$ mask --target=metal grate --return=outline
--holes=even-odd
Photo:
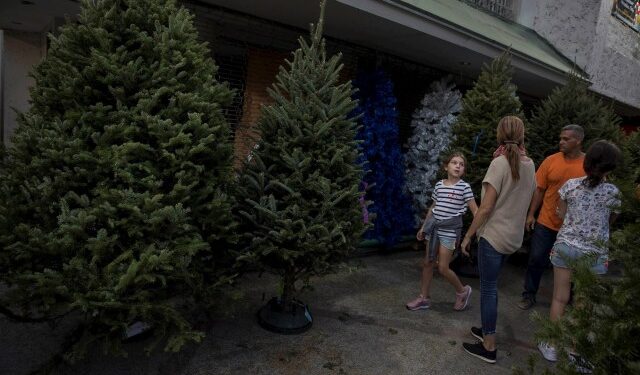
[[[223,108],[223,113],[228,123],[234,132],[243,115],[243,104],[244,98],[243,93],[246,86],[247,60],[247,47],[245,43],[224,37],[221,32],[224,26],[224,22],[216,18],[214,13],[209,9],[188,3],[184,3],[195,14],[194,23],[199,35],[199,39],[204,42],[207,42],[213,59],[218,68],[216,78],[220,82],[224,82],[228,84],[230,88],[234,90],[235,94],[230,104]]]
[[[514,8],[513,0],[464,0],[465,2],[470,3],[507,19],[513,20],[515,15]]]
[[[244,98],[243,94],[246,84],[246,77],[247,57],[246,53],[229,55],[221,53],[214,53],[214,59],[218,67],[216,78],[219,82],[224,82],[228,83],[230,88],[234,90],[234,95],[231,103],[227,106],[223,108],[224,115],[231,129],[235,129],[242,117],[243,103]]]
[[[202,40],[208,41],[219,69],[217,79],[227,82],[237,91],[232,105],[225,109],[225,114],[234,131],[242,120],[245,96],[241,94],[253,83],[247,81],[249,49],[254,48],[280,52],[289,52],[298,47],[297,38],[301,35],[306,35],[307,31],[238,13],[222,8],[187,1],[183,3],[195,13],[195,22]],[[413,112],[420,102],[432,81],[438,79],[448,73],[362,46],[327,37],[327,55],[341,53],[344,66],[341,76],[344,80],[355,79],[359,70],[380,67],[388,72],[394,84],[394,92],[397,98],[398,121],[400,144],[403,145],[411,134],[410,124]],[[460,75],[456,80],[459,84],[466,79]]]

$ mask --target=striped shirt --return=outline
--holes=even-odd
[[[432,198],[435,203],[432,213],[436,220],[443,220],[464,214],[468,207],[468,202],[474,198],[473,193],[469,184],[462,180],[451,186],[445,185],[442,180],[436,183],[433,191]],[[452,230],[438,230],[438,234],[441,238],[456,239],[456,232]]]

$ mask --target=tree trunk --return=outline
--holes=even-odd
[[[288,270],[283,277],[283,290],[281,302],[283,307],[284,311],[292,311],[292,303],[295,292],[295,274],[293,270]]]

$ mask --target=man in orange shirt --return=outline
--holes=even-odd
[[[537,187],[530,204],[525,225],[527,230],[533,230],[529,253],[522,300],[518,303],[518,307],[524,310],[531,308],[536,302],[536,296],[542,275],[550,263],[549,256],[562,222],[556,213],[559,197],[558,191],[568,179],[586,176],[583,168],[584,154],[581,147],[584,136],[584,129],[578,125],[567,125],[561,130],[559,145],[560,152],[548,156],[539,167],[536,173],[536,181]],[[534,216],[539,207],[540,208],[537,223]]]

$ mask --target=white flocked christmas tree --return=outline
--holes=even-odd
[[[408,140],[406,146],[408,150],[405,157],[406,191],[412,199],[416,223],[417,225],[423,217],[430,203],[433,189],[438,173],[441,169],[440,155],[449,145],[452,140],[452,132],[451,127],[461,109],[461,94],[446,77],[430,85],[430,91],[424,97],[419,108],[414,112],[411,124],[412,130],[412,135]]]

